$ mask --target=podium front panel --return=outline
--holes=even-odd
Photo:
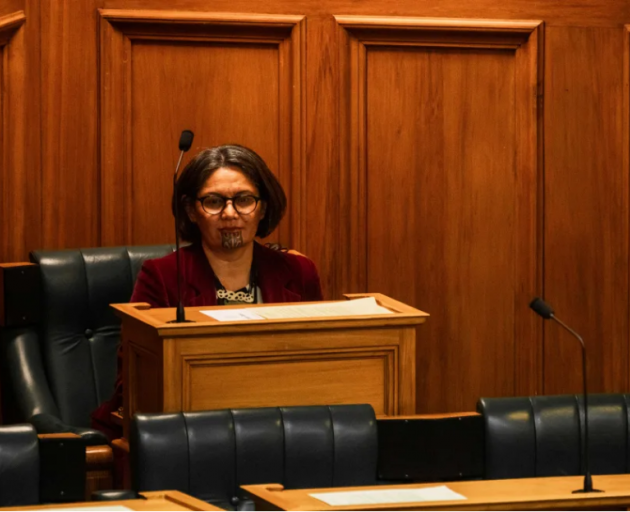
[[[146,314],[147,321],[136,311],[125,305],[133,314],[124,316],[122,331],[125,354],[124,430],[127,436],[130,418],[137,412],[170,412],[255,407],[352,404],[365,403],[372,405],[377,415],[406,415],[415,413],[415,360],[416,328],[425,319],[393,317],[357,321],[341,319],[304,322],[233,326],[195,324],[197,326],[169,327]]]
[[[372,404],[377,414],[394,414],[397,410],[395,397],[398,393],[398,376],[400,335],[397,330],[381,330],[377,333],[373,331],[338,331],[327,333],[323,341],[321,332],[258,334],[246,340],[229,340],[213,339],[213,343],[220,346],[225,341],[231,344],[230,352],[207,354],[208,340],[181,340],[175,350],[174,365],[168,368],[167,381],[181,382],[181,386],[171,386],[172,392],[164,404],[165,410],[200,410],[251,407],[364,403]]]

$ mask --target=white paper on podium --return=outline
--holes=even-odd
[[[219,321],[229,321],[275,319],[307,318],[366,315],[374,315],[393,314],[393,312],[377,304],[374,296],[365,298],[336,302],[320,302],[312,304],[281,305],[252,308],[248,308],[208,310],[200,312]]]
[[[331,506],[339,506],[362,505],[406,503],[415,502],[438,501],[466,500],[466,497],[453,491],[446,486],[442,485],[437,487],[406,489],[405,488],[395,489],[374,490],[316,493],[309,495]]]
[[[217,320],[225,322],[231,321],[252,320],[260,320],[264,319],[263,317],[253,313],[254,309],[248,309],[245,308],[241,309],[232,309],[208,311],[202,311],[200,312]]]

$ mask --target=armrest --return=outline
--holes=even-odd
[[[136,500],[141,497],[137,492],[129,489],[124,489],[120,490],[116,489],[105,491],[94,491],[92,494],[92,501],[107,501],[130,500]]]
[[[39,434],[70,433],[79,435],[83,440],[85,444],[89,446],[100,445],[108,445],[109,441],[105,434],[97,430],[72,426],[65,423],[57,417],[49,414],[35,414],[28,421],[33,424]]]
[[[39,441],[40,467],[40,500],[44,503],[54,503],[80,501],[85,500],[86,475],[86,451],[85,444],[79,435],[68,433],[38,435]]]
[[[39,345],[37,332],[32,326],[22,328],[5,328],[0,331],[0,371],[13,398],[18,415],[17,421],[27,421],[33,424],[39,434],[66,433],[79,434],[87,445],[109,444],[107,437],[101,432],[91,429],[70,426],[59,419],[59,411],[53,399],[44,370]]]
[[[0,506],[4,507],[13,506],[31,506],[40,503],[40,456],[37,437],[32,425],[4,425],[0,431],[0,441],[2,445],[2,456],[0,460]]]
[[[37,331],[32,327],[23,327],[21,328],[8,328],[0,329],[0,373],[3,377],[3,388],[11,393],[18,415],[17,421],[27,421],[33,416],[38,414],[59,415],[58,409],[53,399],[44,370],[41,356]]]
[[[380,480],[402,480],[437,481],[481,478],[484,473],[484,441],[483,418],[477,413],[468,412],[433,415],[424,415],[382,418],[377,418],[378,436],[378,475]]]
[[[41,280],[38,265],[27,262],[17,263],[0,263],[0,326],[7,327],[17,327],[35,324],[39,322],[41,312],[40,301]]]
[[[53,434],[39,434],[41,463],[40,468],[41,481],[40,490],[44,497],[43,501],[85,501],[90,499],[92,492],[99,490],[107,490],[112,488],[113,456],[112,448],[108,445],[86,446],[84,441],[78,434],[70,433],[55,433]],[[77,453],[74,447],[76,442],[80,445],[81,455],[77,457]],[[70,498],[74,489],[74,498]],[[81,485],[76,485],[79,480]]]

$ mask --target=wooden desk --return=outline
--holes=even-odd
[[[415,375],[416,327],[424,322],[429,315],[381,294],[346,295],[347,299],[374,296],[379,304],[391,310],[394,314],[384,315],[219,322],[200,312],[204,310],[230,308],[230,306],[186,308],[186,317],[195,323],[174,324],[168,322],[176,317],[174,308],[151,309],[148,304],[125,304],[113,305],[122,320],[124,395],[123,437],[129,437],[129,420],[135,412],[170,412],[252,407],[365,403],[372,405],[377,414],[398,415],[415,413]],[[237,306],[255,308],[268,305]]]
[[[216,511],[223,510],[198,499],[178,491],[157,491],[155,492],[146,492],[140,493],[145,499],[124,500],[118,501],[97,501],[74,503],[63,503],[47,505],[7,508],[0,508],[0,510],[66,510],[74,508],[85,507],[93,508],[97,512],[99,508],[105,511],[114,506],[123,506],[136,511]]]
[[[581,488],[583,483],[583,477],[553,477],[505,480],[495,480],[383,486],[316,489],[286,490],[279,484],[247,485],[242,487],[256,503],[256,510],[509,510],[544,510],[591,509],[600,508],[611,509],[616,508],[627,509],[630,505],[630,475],[593,476],[594,487],[606,491],[601,493],[581,494],[572,494],[573,490]],[[467,501],[441,501],[332,507],[317,499],[309,496],[310,493],[361,490],[407,489],[412,488],[433,487],[445,485],[452,490],[466,497]]]

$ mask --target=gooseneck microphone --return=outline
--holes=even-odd
[[[592,477],[590,472],[589,461],[588,408],[586,351],[583,339],[576,332],[555,316],[552,308],[544,301],[540,298],[535,298],[530,304],[530,308],[544,319],[552,319],[577,338],[581,345],[582,351],[583,396],[584,402],[584,438],[582,444],[584,466],[584,482],[583,489],[573,491],[573,493],[603,492],[593,488]]]
[[[174,208],[175,224],[176,246],[176,262],[177,284],[177,291],[178,301],[175,320],[168,323],[179,323],[192,322],[185,319],[185,310],[182,301],[182,274],[180,264],[181,257],[180,252],[179,219],[179,197],[177,181],[178,173],[184,154],[189,150],[192,144],[194,136],[193,132],[189,130],[184,130],[181,134],[179,142],[179,146],[180,154],[173,178]]]

